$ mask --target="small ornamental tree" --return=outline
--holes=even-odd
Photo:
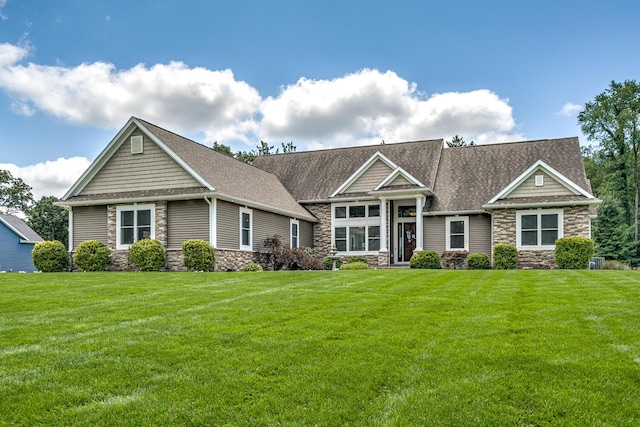
[[[434,251],[421,251],[413,254],[410,260],[410,268],[423,269],[440,269],[441,265],[440,256]]]
[[[165,266],[165,255],[164,248],[160,241],[148,239],[143,239],[132,244],[129,250],[129,261],[141,271],[158,271]]]
[[[594,244],[591,239],[581,236],[570,236],[556,240],[555,257],[556,263],[560,269],[588,269],[590,260],[594,252]]]
[[[94,272],[97,271],[105,271],[107,266],[111,263],[111,254],[108,248],[104,243],[94,240],[88,240],[82,242],[78,247],[74,256],[74,262],[81,270]]]
[[[494,246],[493,254],[494,264],[494,269],[515,269],[517,265],[518,257],[517,250],[515,246],[503,243],[499,243]]]
[[[477,270],[490,269],[491,267],[488,255],[484,253],[473,253],[468,255],[466,260],[467,262],[467,270]]]
[[[186,269],[190,271],[211,271],[215,263],[215,250],[209,243],[203,240],[195,239],[186,241],[182,243],[183,258],[183,263]]]
[[[41,272],[64,272],[68,271],[69,265],[69,256],[63,243],[58,241],[45,241],[35,244],[32,253],[32,258],[34,266]]]

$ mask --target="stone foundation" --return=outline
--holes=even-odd
[[[555,251],[551,250],[538,250],[534,251],[528,250],[520,250],[518,253],[517,269],[552,269],[556,268],[555,257]]]
[[[389,265],[389,252],[387,251],[380,251],[377,260],[378,260],[377,265],[379,267],[388,267]]]
[[[215,255],[216,260],[215,267],[215,271],[239,271],[247,264],[251,262],[258,262],[259,255],[258,253],[235,250],[216,250]]]

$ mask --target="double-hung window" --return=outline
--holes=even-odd
[[[457,216],[455,217],[447,217],[445,229],[446,231],[446,251],[469,251],[469,216]]]
[[[295,219],[291,219],[290,222],[290,247],[293,248],[298,248],[299,246],[299,221]]]
[[[559,209],[557,210],[518,211],[516,215],[517,227],[517,247],[520,249],[554,249],[556,239],[563,237],[563,211]]]
[[[358,253],[377,252],[380,248],[380,208],[379,204],[355,203],[356,204],[339,205],[333,205],[333,244],[339,252]]]
[[[147,239],[155,239],[155,205],[123,205],[116,208],[116,239],[117,243],[116,248],[119,250],[128,249],[130,245],[140,240]]]
[[[252,210],[247,208],[240,208],[240,250],[252,250]]]

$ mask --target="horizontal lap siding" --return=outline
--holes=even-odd
[[[490,256],[491,252],[491,217],[488,215],[473,215],[469,217],[469,253],[484,253]]]
[[[239,206],[225,201],[218,200],[217,203],[216,222],[217,238],[217,247],[227,249],[239,249]]]
[[[167,223],[168,245],[168,249],[180,249],[184,241],[192,239],[200,239],[209,242],[209,204],[203,200],[190,200],[186,201],[179,201],[169,202],[167,206]]]
[[[299,220],[299,225],[300,225],[299,229],[300,247],[313,247],[314,235],[313,223],[305,221]]]
[[[423,242],[424,250],[432,250],[441,255],[446,250],[445,237],[445,217],[423,217],[423,225],[424,235]]]
[[[544,196],[567,195],[573,195],[574,193],[544,172],[538,170],[524,182],[509,194],[508,194],[507,198],[514,198],[529,197]],[[535,186],[535,175],[543,175],[543,186]]]
[[[283,216],[254,209],[253,212],[253,251],[261,251],[264,249],[263,244],[265,238],[277,235],[281,236],[283,243],[288,245],[290,242],[290,218]]]
[[[73,249],[77,248],[80,243],[86,240],[96,240],[108,245],[107,220],[107,206],[90,206],[88,207],[74,207],[72,211],[73,213]]]
[[[350,192],[348,193],[371,191],[387,177],[392,171],[392,169],[380,160],[377,160],[352,184],[343,192]]]
[[[131,145],[129,137],[81,192],[82,195],[91,194],[99,194],[128,191],[157,190],[172,188],[201,187],[198,182],[150,139],[144,136],[143,154],[131,154]],[[131,135],[143,135],[140,131],[136,130]]]

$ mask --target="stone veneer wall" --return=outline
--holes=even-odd
[[[323,258],[329,255],[332,246],[331,237],[332,233],[331,226],[331,205],[327,203],[321,204],[309,204],[304,206],[318,219],[318,223],[314,224],[314,249],[318,257]]]
[[[493,212],[493,236],[494,244],[501,243],[516,245],[516,209],[501,209]],[[564,224],[563,225],[564,236],[578,236],[589,237],[590,228],[589,207],[586,206],[563,207]],[[548,269],[556,267],[555,260],[555,252],[552,250],[518,250],[518,268],[525,269],[537,268],[538,269]]]

